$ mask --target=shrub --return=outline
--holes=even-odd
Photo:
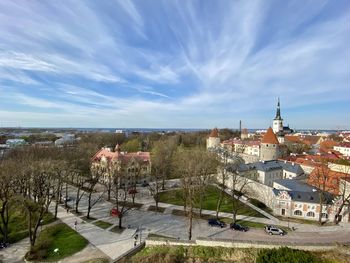
[[[298,250],[293,249],[286,247],[281,247],[283,248],[273,249],[264,249],[259,252],[256,261],[256,263],[307,263],[319,263],[322,261],[321,260],[317,258],[309,252]]]

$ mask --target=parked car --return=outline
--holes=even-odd
[[[141,186],[144,187],[150,186],[149,185],[149,183],[145,182],[143,182]]]
[[[220,227],[222,228],[226,226],[227,225],[223,222],[217,219],[208,219],[208,225],[214,227],[212,226]]]
[[[1,242],[0,243],[0,249],[1,249],[5,248],[9,246],[9,243]]]
[[[283,230],[275,226],[267,225],[265,227],[265,232],[269,234],[270,235],[280,235],[282,236],[286,234]]]
[[[68,202],[72,200],[71,199],[68,195],[68,197],[64,197],[63,200]]]
[[[230,224],[230,229],[239,231],[246,232],[248,231],[248,227],[245,227],[239,224],[233,223]]]

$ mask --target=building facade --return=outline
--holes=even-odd
[[[262,139],[260,147],[260,159],[263,161],[275,160],[281,157],[279,148],[279,142],[271,127],[269,127],[269,128]]]
[[[133,153],[122,152],[118,144],[117,144],[114,150],[110,148],[104,147],[100,150],[92,157],[91,162],[92,169],[104,169],[104,172],[100,179],[103,182],[107,182],[111,180],[111,173],[116,172],[120,173],[119,180],[119,184],[122,186],[133,186],[137,184],[144,184],[149,182],[151,173],[151,160],[149,152],[131,152]]]
[[[207,147],[207,149],[212,148],[218,147],[220,146],[220,142],[219,133],[217,128],[214,128],[211,132],[208,138],[207,139],[206,143]]]

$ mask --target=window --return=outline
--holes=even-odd
[[[322,216],[320,217],[325,218],[327,219],[328,218],[328,214],[326,213],[322,213]]]
[[[311,211],[307,213],[307,216],[310,217],[315,217],[315,213]]]
[[[302,216],[302,211],[300,210],[295,210],[294,213],[294,215],[298,216]]]

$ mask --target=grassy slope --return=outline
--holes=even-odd
[[[159,193],[160,202],[168,203],[178,205],[183,205],[182,193],[182,189],[178,189]],[[216,210],[217,201],[219,196],[217,188],[213,186],[209,186],[206,192],[205,198],[204,200],[203,209],[210,210]],[[264,217],[263,215],[240,202],[240,208],[239,206],[238,214],[249,216],[260,217]],[[224,199],[222,203],[220,211],[225,212],[232,213],[232,206],[231,197],[225,193],[224,195]],[[196,207],[200,207],[199,206],[197,201]]]
[[[261,249],[251,248],[247,249],[235,248],[213,247],[208,247],[196,246],[192,247],[174,246],[156,246],[154,247],[147,247],[132,257],[123,261],[125,263],[165,263],[188,262],[195,262],[199,263],[210,262],[230,262],[251,263],[255,263],[258,254]],[[349,247],[340,247],[330,251],[320,252],[305,252],[316,257],[318,263],[348,263],[348,251]]]
[[[28,231],[27,219],[26,214],[23,210],[18,207],[12,207],[10,211],[9,232],[9,242],[12,243],[18,242],[24,238],[29,236]],[[48,213],[44,215],[43,221],[43,225],[50,223],[54,221],[52,213]],[[0,235],[0,240],[4,239],[3,238],[1,234]]]
[[[41,233],[34,248],[30,254],[28,259],[35,260],[56,261],[66,257],[72,255],[81,250],[88,244],[88,241],[64,223],[60,223],[48,227]],[[58,254],[53,251],[56,249],[58,249]]]
[[[111,224],[111,223],[100,220],[93,223],[93,224],[101,228],[106,229],[112,226],[114,224]]]

